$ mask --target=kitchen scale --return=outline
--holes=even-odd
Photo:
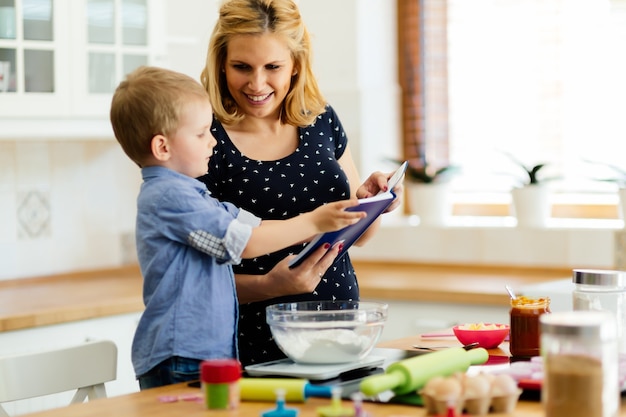
[[[370,355],[360,360],[353,362],[333,364],[309,364],[297,363],[290,359],[284,359],[258,364],[246,366],[244,371],[251,376],[274,376],[291,377],[307,379],[311,381],[319,381],[337,378],[344,374],[360,370],[365,370],[380,367],[384,363],[387,358],[383,356]]]
[[[373,375],[384,373],[386,366],[396,361],[425,353],[417,351],[408,351],[390,348],[375,348],[370,355],[359,361],[347,363],[333,364],[302,364],[296,363],[290,359],[284,359],[258,364],[246,366],[244,370],[247,375],[253,377],[290,377],[307,379],[312,385],[331,386],[341,387],[341,398],[350,399],[352,394],[360,391],[360,384],[363,379]],[[365,400],[380,402],[389,402],[393,396],[388,392]]]
[[[359,391],[361,381],[366,377],[384,372],[383,364],[388,359],[384,356],[370,355],[361,360],[347,363],[331,364],[305,364],[297,363],[290,359],[284,359],[258,364],[246,366],[244,369],[247,374],[252,377],[289,377],[307,379],[313,385],[341,387],[341,397],[348,400],[352,394]]]

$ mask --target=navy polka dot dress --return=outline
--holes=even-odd
[[[259,161],[248,158],[236,149],[219,121],[214,120],[211,130],[217,141],[213,157],[210,161],[208,174],[200,178],[207,186],[215,198],[232,203],[247,210],[263,219],[286,219],[311,210],[325,203],[349,198],[349,186],[347,178],[337,161],[345,150],[347,139],[342,126],[332,107],[327,106],[326,112],[319,116],[312,125],[298,129],[299,145],[295,152],[282,159],[273,161]],[[285,357],[273,341],[265,319],[265,307],[274,303],[314,300],[358,300],[359,294],[357,280],[348,254],[345,254],[330,267],[313,293],[278,298],[240,305],[240,315],[238,337],[240,360],[244,366],[279,359]],[[235,273],[259,275],[267,273],[287,255],[299,253],[305,245],[297,245],[274,253],[251,259],[244,259],[240,265],[234,267]]]

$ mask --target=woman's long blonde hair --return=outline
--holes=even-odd
[[[209,43],[205,67],[201,74],[201,82],[209,95],[215,116],[224,124],[235,124],[245,117],[241,112],[228,90],[224,68],[229,40],[235,35],[260,35],[266,33],[271,33],[282,37],[290,50],[296,73],[292,78],[291,86],[282,106],[281,113],[281,122],[296,126],[306,126],[312,124],[316,117],[324,112],[326,102],[320,91],[312,70],[310,37],[297,6],[293,0],[227,0],[222,3],[218,19]]]

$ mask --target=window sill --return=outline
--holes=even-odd
[[[615,202],[605,202],[583,203],[582,202],[553,202],[551,205],[551,214],[552,218],[557,219],[569,220],[574,219],[599,219],[616,220],[620,218],[619,207]],[[460,203],[455,203],[453,207],[453,214],[456,216],[471,217],[506,217],[511,215],[510,203],[473,203],[464,202]]]
[[[624,228],[624,222],[616,218],[586,218],[554,217],[554,215],[549,219],[546,227],[542,229],[534,229],[538,231],[545,230],[618,230]],[[454,215],[450,217],[449,222],[444,226],[448,228],[500,228],[520,230],[525,230],[522,228],[518,228],[516,218],[507,214],[508,215],[496,216],[468,216]],[[414,215],[410,215],[401,220],[403,223],[415,226],[419,226],[419,217]],[[395,219],[391,221],[392,225],[399,220]]]
[[[420,226],[418,217],[389,214],[383,217],[383,223],[374,237],[364,246],[350,249],[351,256],[356,259],[379,261],[393,261],[427,263],[524,266],[529,267],[600,268],[611,269],[625,267],[626,233],[623,221],[615,219],[587,219],[551,218],[547,227],[539,229],[517,227],[514,217],[476,216],[453,216],[444,227]]]

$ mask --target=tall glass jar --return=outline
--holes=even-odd
[[[540,320],[541,326],[541,353],[544,365],[544,372],[541,397],[547,417],[616,417],[619,412],[620,396],[618,368],[617,334],[614,316],[608,311],[566,311],[542,316]]]
[[[575,285],[573,293],[573,310],[605,310],[610,312],[614,315],[617,327],[618,345],[618,351],[622,354],[626,355],[626,271],[577,269],[573,271],[572,280]]]
[[[515,358],[527,358],[540,355],[540,332],[539,317],[544,314],[550,313],[549,305],[551,300],[547,297],[535,298],[531,298],[524,296],[519,296],[511,300],[509,345],[511,356]]]

